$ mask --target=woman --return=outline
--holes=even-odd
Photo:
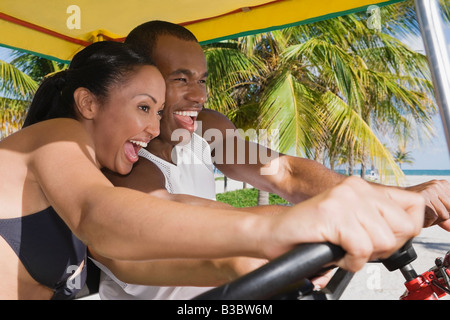
[[[0,268],[0,299],[72,299],[82,286],[85,276],[86,245],[105,258],[121,260],[141,260],[171,258],[214,258],[234,256],[246,256],[272,259],[303,242],[329,241],[342,246],[347,253],[337,264],[352,271],[359,270],[369,258],[386,257],[419,232],[423,221],[424,200],[415,194],[398,190],[380,194],[361,179],[352,178],[323,194],[295,206],[276,216],[264,216],[241,212],[192,206],[159,199],[137,191],[113,186],[101,172],[102,168],[127,175],[138,158],[137,151],[159,133],[159,118],[164,102],[164,81],[159,71],[144,58],[123,44],[105,42],[91,45],[75,56],[68,70],[45,80],[36,94],[27,117],[25,128],[0,142],[0,175],[3,182],[0,186]]]

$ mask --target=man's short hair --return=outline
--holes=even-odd
[[[131,31],[126,38],[125,42],[143,51],[151,57],[153,56],[153,50],[156,46],[157,41],[159,36],[164,35],[170,35],[182,40],[199,42],[198,41],[194,34],[184,27],[177,24],[172,23],[164,21],[157,20],[153,20],[142,24],[138,26]]]

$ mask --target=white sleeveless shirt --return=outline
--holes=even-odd
[[[202,138],[194,133],[189,143],[185,145],[174,147],[172,154],[175,165],[160,158],[143,149],[139,150],[139,156],[155,163],[164,174],[166,181],[166,188],[170,193],[177,194],[187,194],[195,196],[214,200],[216,199],[215,184],[211,155],[211,151],[208,143]],[[177,300],[181,300],[190,299],[212,288],[206,287],[167,287],[149,286],[130,284],[125,283],[116,278],[105,266],[94,260],[94,263],[102,270],[100,282],[99,294],[102,299],[114,300],[118,299],[123,300],[135,300],[139,299],[154,300],[170,299]]]
[[[139,156],[143,157],[156,164],[163,173],[166,180],[166,188],[170,194],[187,194],[212,200],[216,199],[214,174],[210,147],[206,140],[194,133],[190,141],[186,145],[174,147],[172,153],[172,159],[175,164],[166,161],[152,154],[145,149],[140,149]]]

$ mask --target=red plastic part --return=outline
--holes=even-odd
[[[405,283],[407,290],[400,298],[402,300],[436,300],[446,295],[446,292],[441,289],[435,285],[432,284],[432,281],[437,281],[443,286],[445,286],[443,279],[438,279],[433,269],[425,272],[413,280],[409,281]],[[450,271],[446,270],[447,274]]]

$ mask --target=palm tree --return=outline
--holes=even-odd
[[[11,57],[13,58],[10,63],[0,60],[0,92],[2,93],[0,99],[0,121],[2,128],[0,135],[0,139],[21,128],[29,104],[39,84],[46,75],[60,70],[67,67],[66,65],[50,60],[30,54],[17,51],[13,51]]]
[[[11,55],[13,59],[10,63],[31,77],[35,81],[40,84],[44,77],[50,74],[67,68],[69,66],[66,64],[27,53],[19,51],[13,51]]]
[[[425,57],[411,50],[393,36],[394,30],[418,32],[417,25],[411,22],[412,10],[403,3],[396,7],[386,7],[383,16],[390,17],[381,31],[374,31],[367,28],[364,14],[356,14],[307,25],[241,38],[234,41],[238,49],[266,66],[247,80],[250,84],[233,82],[227,87],[240,89],[232,91],[231,100],[245,102],[232,106],[236,108],[251,104],[259,107],[259,128],[276,129],[280,132],[279,152],[291,152],[324,162],[327,154],[329,163],[333,163],[341,154],[345,154],[349,164],[356,160],[365,165],[369,156],[380,172],[392,171],[398,181],[403,174],[389,151],[376,135],[388,123],[393,129],[388,133],[393,137],[401,135],[407,127],[410,133],[415,126],[431,135],[431,115],[436,111],[432,102],[431,86]],[[225,78],[210,72],[212,78]],[[212,86],[209,93],[214,96],[216,92]]]
[[[21,127],[28,104],[33,94],[37,87],[37,83],[29,76],[10,63],[0,60],[0,92],[2,93],[2,97],[0,97],[0,118],[1,126],[0,139],[10,134]]]
[[[395,161],[399,164],[400,168],[402,164],[406,163],[411,164],[414,162],[414,158],[412,158],[410,152],[406,152],[404,149],[400,148],[395,152],[394,157]]]
[[[324,147],[330,147],[330,142],[334,142],[334,146],[347,145],[347,155],[350,161],[358,159],[364,165],[368,154],[373,162],[378,162],[378,171],[384,171],[389,166],[397,179],[403,175],[389,152],[375,134],[376,124],[391,122],[398,128],[412,125],[405,120],[405,114],[413,116],[416,123],[426,130],[430,130],[431,116],[436,111],[431,99],[432,93],[425,57],[409,49],[403,44],[387,33],[375,33],[364,26],[364,20],[356,15],[351,15],[299,28],[296,32],[306,39],[300,43],[289,46],[282,54],[286,63],[292,89],[299,88],[313,82],[315,86],[304,90],[314,90],[320,95],[309,94],[315,99],[310,101],[323,117],[320,121],[312,145],[309,139],[304,146],[315,152],[321,152]],[[279,105],[274,109],[273,97],[280,96],[276,89],[263,107],[263,115],[270,115],[269,119],[275,119],[274,114],[284,106]],[[295,67],[306,72],[301,78],[291,74]],[[267,124],[278,125],[284,123],[280,119]],[[315,110],[308,106],[308,110]],[[398,129],[396,133],[404,131]]]

